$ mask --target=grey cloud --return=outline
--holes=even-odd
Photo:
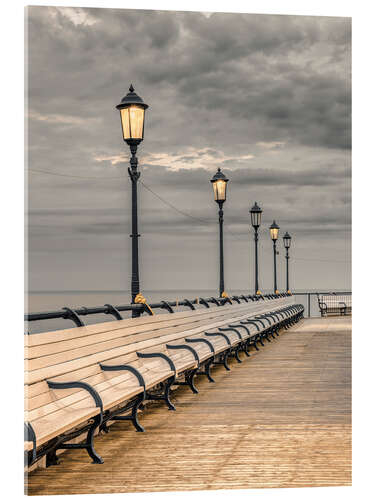
[[[311,258],[324,252],[333,258],[350,250],[351,44],[351,19],[295,16],[275,16],[240,14],[213,14],[209,19],[199,13],[98,9],[82,9],[95,24],[74,24],[62,8],[28,7],[28,103],[31,116],[28,125],[28,167],[83,178],[79,179],[30,172],[28,178],[30,288],[58,289],[60,282],[71,288],[91,287],[126,288],[130,271],[130,195],[126,161],[113,165],[108,161],[99,162],[94,158],[128,154],[128,147],[122,142],[118,113],[115,107],[131,83],[150,106],[146,116],[145,140],[139,148],[141,181],[182,211],[207,223],[179,215],[139,185],[142,285],[153,289],[162,278],[164,287],[176,286],[176,279],[193,289],[201,278],[207,286],[216,286],[217,210],[209,180],[218,162],[230,179],[225,207],[226,250],[237,258],[227,260],[228,286],[247,286],[248,277],[239,276],[236,262],[246,270],[249,265],[249,207],[255,199],[263,206],[262,247],[265,263],[270,255],[267,227],[274,217],[294,235],[295,256]],[[327,287],[331,285],[323,270],[313,268],[297,278],[300,289],[318,276]],[[145,162],[149,155],[161,158],[168,154],[169,165],[158,166]],[[173,162],[193,169],[170,170]],[[181,271],[179,257],[184,253],[187,267]],[[348,271],[335,278],[348,284]],[[269,149],[258,144],[284,142]],[[268,266],[262,271],[270,278]]]
[[[249,185],[256,185],[260,187],[275,186],[299,186],[303,187],[312,186],[327,186],[350,181],[351,175],[351,171],[349,166],[336,165],[329,167],[328,164],[326,170],[318,169],[313,169],[301,170],[295,169],[281,170],[277,168],[269,169],[250,167],[225,171],[230,180],[229,189],[234,184],[240,188],[244,188]],[[171,188],[177,187],[183,190],[191,190],[197,185],[205,185],[209,187],[208,183],[212,174],[205,169],[201,168],[192,170],[186,169],[176,171],[170,170],[164,167],[150,165],[147,173],[153,181]],[[222,162],[229,167],[233,167],[233,159]],[[188,164],[191,158],[183,159]]]

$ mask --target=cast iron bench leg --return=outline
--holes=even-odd
[[[243,351],[246,356],[246,357],[250,357],[250,355],[248,351],[249,346],[248,341],[249,340],[246,340],[241,343],[241,347],[242,353]]]
[[[62,444],[57,447],[53,450],[47,454],[47,461],[48,465],[56,465],[58,462],[56,452],[57,449],[85,449],[95,464],[102,464],[104,463],[103,459],[99,456],[95,450],[94,445],[94,435],[96,430],[100,425],[102,421],[102,415],[96,415],[93,420],[93,423],[90,427],[87,434],[86,441],[83,443],[72,443]]]
[[[176,381],[173,383],[176,385],[188,385],[194,394],[198,394],[199,392],[197,388],[196,388],[194,384],[194,380],[193,380],[195,375],[198,371],[198,367],[185,373],[185,380],[184,382]]]
[[[170,400],[170,389],[172,385],[175,381],[175,376],[173,376],[166,380],[164,389],[164,393],[161,395],[157,394],[157,395],[146,394],[146,399],[151,400],[164,400],[169,410],[176,411],[176,409],[172,402]]]
[[[48,468],[49,466],[58,465],[59,463],[59,461],[56,452],[56,448],[47,453],[46,456],[46,467]]]
[[[231,349],[228,349],[225,353],[223,357],[223,364],[226,370],[229,371],[230,371],[230,368],[228,364],[228,358],[231,352]]]
[[[238,363],[242,363],[242,361],[239,357],[239,350],[241,347],[241,343],[239,343],[237,347],[235,349],[235,354],[234,352],[235,359],[236,359]]]
[[[175,411],[176,409],[175,407],[170,400],[170,389],[172,385],[175,380],[175,378],[174,376],[169,378],[167,382],[165,388],[164,394],[164,398],[169,410]]]
[[[225,369],[228,371],[230,371],[230,367],[228,365],[228,358],[231,353],[231,348],[230,348],[219,356],[219,360],[212,363],[215,365],[220,365],[220,364],[224,365]]]
[[[252,342],[252,344],[255,348],[258,352],[259,351],[259,347],[257,346],[257,342],[260,341],[259,338],[255,338]],[[249,344],[250,346],[250,343]]]
[[[194,377],[196,373],[198,370],[198,368],[195,369],[190,371],[191,372],[185,375],[185,379],[187,383],[191,389],[194,394],[198,394],[199,391],[198,390],[194,384]]]
[[[215,381],[211,375],[210,370],[210,368],[212,364],[214,361],[214,357],[213,357],[206,363],[205,368],[205,372],[204,372],[207,377],[209,381],[209,382],[214,383]]]
[[[100,425],[101,421],[101,416],[99,415],[95,417],[94,425],[90,428],[87,435],[86,444],[86,449],[89,455],[92,459],[94,464],[102,464],[104,463],[103,459],[99,456],[95,450],[94,445],[94,433],[96,429]]]
[[[196,374],[199,375],[204,375],[208,377],[209,382],[214,383],[215,381],[212,377],[210,373],[210,368],[211,366],[214,362],[214,356],[213,356],[207,360],[204,365],[204,371],[197,371]]]
[[[115,415],[109,418],[109,420],[122,421],[130,420],[134,426],[137,432],[145,432],[144,427],[139,423],[138,418],[138,409],[143,406],[143,402],[145,398],[145,394],[140,394],[136,399],[132,408],[131,415]],[[109,430],[105,423],[101,426],[101,430],[108,433]]]

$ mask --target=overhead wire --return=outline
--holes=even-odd
[[[99,177],[79,176],[67,174],[64,174],[53,172],[46,171],[38,169],[30,169],[30,168],[26,170],[33,173],[40,173],[54,176],[71,178],[89,180],[95,179],[97,180],[118,179],[122,179],[125,177]]]
[[[212,224],[213,221],[208,219],[202,219],[194,216],[180,209],[158,194],[151,188],[142,181],[138,181],[142,186],[151,193],[163,203],[170,208],[181,215],[204,224],[208,223]],[[89,180],[97,180],[118,179],[122,179],[125,177],[101,177],[77,176],[68,174],[64,174],[53,172],[46,171],[38,169],[30,169],[29,167],[28,171],[38,173],[62,177]],[[341,260],[317,259],[307,259],[303,258],[293,257],[293,260],[308,261],[324,262],[335,263],[351,263],[351,261]],[[226,228],[227,233],[228,233],[234,238],[238,241],[243,241],[238,238],[239,237]]]

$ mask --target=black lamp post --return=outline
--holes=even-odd
[[[273,242],[274,263],[274,293],[277,294],[279,293],[277,287],[277,277],[276,258],[277,252],[276,248],[276,244],[278,237],[278,233],[280,228],[274,220],[272,224],[269,229],[270,229],[270,235]]]
[[[256,201],[253,206],[250,210],[251,218],[251,222],[254,229],[255,254],[255,294],[260,295],[261,293],[259,289],[258,276],[258,230],[261,223],[261,219],[262,209],[258,205]]]
[[[210,182],[212,183],[214,194],[214,200],[218,203],[219,207],[219,235],[220,263],[220,274],[219,289],[220,297],[223,296],[224,289],[224,276],[223,235],[223,212],[222,208],[224,203],[226,200],[226,191],[228,180],[224,174],[222,173],[219,167],[217,171],[213,177]]]
[[[288,232],[286,232],[283,237],[284,246],[286,250],[286,285],[287,293],[291,295],[291,292],[289,286],[289,250],[291,243],[291,237]]]
[[[138,251],[138,239],[140,236],[138,233],[137,193],[137,182],[141,173],[137,171],[138,161],[136,156],[137,148],[144,138],[144,123],[145,111],[148,107],[138,95],[134,91],[133,85],[130,85],[129,92],[116,107],[120,111],[123,139],[129,145],[131,154],[130,165],[128,169],[129,176],[132,184],[132,234],[130,235],[132,239],[132,266],[131,289],[132,303],[135,303],[136,296],[140,293],[139,276]],[[137,311],[132,311],[133,317],[139,315]]]

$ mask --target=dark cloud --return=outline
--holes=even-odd
[[[351,21],[345,18],[233,14],[212,14],[125,10],[28,7],[28,168],[74,177],[66,177],[30,172],[28,200],[30,288],[34,289],[71,288],[119,288],[127,286],[130,273],[130,193],[127,175],[128,148],[121,140],[118,112],[114,108],[132,82],[148,105],[145,142],[138,148],[142,181],[169,202],[195,219],[176,213],[140,184],[142,280],[146,287],[156,289],[156,281],[166,288],[176,287],[176,275],[185,288],[216,286],[217,216],[209,181],[217,166],[222,166],[230,180],[225,208],[227,265],[230,287],[247,287],[248,278],[236,268],[249,269],[249,208],[255,199],[264,207],[261,248],[265,263],[271,255],[267,227],[274,218],[293,235],[293,249],[299,257],[346,258],[350,251],[351,43]],[[298,288],[307,288],[318,275],[323,287],[349,286],[349,269],[338,276],[313,267],[295,277]],[[181,255],[185,256],[187,266],[181,269]],[[213,276],[202,272],[212,268]],[[267,266],[264,277],[271,277]]]

